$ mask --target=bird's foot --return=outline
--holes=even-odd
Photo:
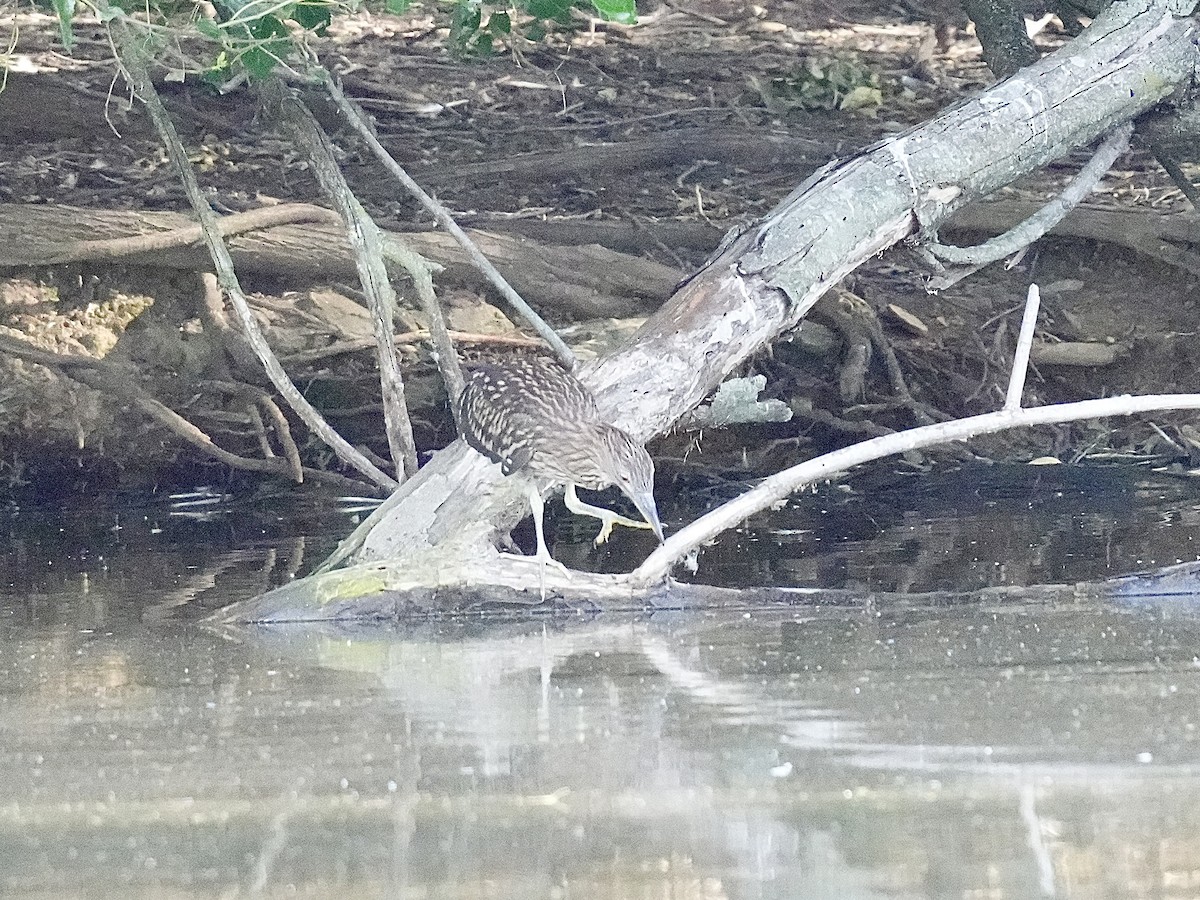
[[[614,525],[618,524],[628,527],[655,530],[654,526],[645,521],[630,519],[606,508],[596,506],[584,502],[578,497],[575,484],[568,484],[564,496],[565,505],[571,511],[579,515],[585,515],[600,519],[603,526],[592,543],[597,547],[608,540]]]
[[[548,554],[536,554],[531,556],[523,554],[503,552],[499,554],[501,557],[524,562],[535,562],[540,563],[542,568],[549,567],[553,568],[565,576],[568,576],[570,571],[565,565],[558,561]]]
[[[501,553],[500,556],[524,562],[533,562],[538,563],[539,586],[541,601],[544,602],[546,598],[545,572],[547,567],[552,567],[565,576],[569,576],[569,569],[563,564],[553,558],[548,551],[540,551],[533,556],[518,554]]]
[[[606,510],[607,514],[599,517],[602,521],[602,527],[593,542],[594,546],[598,547],[607,541],[611,534],[614,525],[619,524],[626,527],[652,530],[653,526],[644,521],[631,519]]]

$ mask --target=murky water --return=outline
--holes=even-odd
[[[284,628],[207,631],[193,620],[313,564],[349,526],[343,517],[293,510],[216,513],[210,521],[181,520],[158,508],[70,517],[39,511],[9,521],[0,572],[0,894],[42,897],[853,898],[1195,897],[1200,886],[1200,605],[1185,597],[1154,605],[1012,602],[931,607],[888,598],[868,608],[793,608],[741,614],[572,617],[532,622],[481,618],[384,629]],[[873,490],[830,488],[728,540],[705,556],[698,576],[738,583],[802,583],[898,590],[1089,579],[1200,556],[1200,491],[1188,483],[1066,473],[974,473]],[[619,555],[637,547],[635,534],[609,552]]]

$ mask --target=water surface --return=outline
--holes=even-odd
[[[7,896],[84,897],[822,898],[1193,897],[1200,888],[1200,609],[1186,597],[1159,604],[914,603],[888,596],[869,606],[794,607],[745,613],[575,616],[528,621],[484,616],[383,628],[287,627],[209,631],[194,621],[204,612],[252,594],[314,563],[350,527],[344,517],[314,510],[226,509],[200,522],[154,507],[76,517],[44,510],[11,518],[0,568],[0,892]],[[697,577],[737,584],[788,583],[912,590],[1091,579],[1185,558],[1200,532],[1200,496],[1185,482],[1133,477],[985,473],[870,494],[859,484],[830,488],[742,531],[703,556]],[[633,534],[594,563],[614,568],[641,545]]]

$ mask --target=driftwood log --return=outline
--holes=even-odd
[[[705,222],[507,219],[483,221],[470,233],[508,268],[529,298],[542,309],[574,317],[624,317],[651,313],[687,275],[682,270],[639,257],[648,235],[663,245],[687,252],[712,252],[722,234]],[[100,233],[115,241],[168,236],[187,229],[198,232],[186,216],[171,212],[103,211],[73,207],[0,203],[0,269],[49,266],[72,262],[112,262],[187,270],[207,270],[211,264],[197,237],[165,249],[98,252],[94,238]],[[295,215],[285,224],[267,224],[232,241],[239,270],[288,285],[355,278],[354,265],[339,225],[331,223],[332,212],[319,207],[288,204],[308,215]],[[1193,274],[1200,274],[1200,222],[1193,214],[1149,215],[1139,211],[1084,206],[1074,209],[1049,233],[1055,236],[1094,240],[1129,248]],[[947,235],[999,234],[1025,220],[1040,207],[1030,200],[1003,200],[975,204],[959,211],[940,229]],[[402,235],[428,258],[448,267],[441,280],[482,289],[482,279],[445,235],[433,232],[407,232]]]
[[[1194,213],[1148,215],[1143,211],[1094,207],[1085,204],[1070,211],[1049,233],[1054,236],[1099,241],[1125,247],[1194,274],[1200,274],[1200,221]],[[633,223],[622,221],[586,220],[551,221],[507,218],[475,223],[483,230],[519,234],[528,238],[572,244],[599,244],[612,250],[635,254],[644,247],[647,233],[662,244],[677,250],[711,252],[721,236],[713,226],[700,222],[677,222]],[[983,234],[991,236],[1007,231],[1033,215],[1041,206],[1031,200],[1000,200],[974,204],[959,211],[941,227],[941,234],[961,238]]]
[[[526,240],[522,236],[473,231],[471,236],[521,294],[544,311],[572,318],[623,317],[642,315],[658,307],[681,277],[677,269],[594,245],[569,247]],[[99,257],[90,243],[100,234],[107,239],[147,237],[195,227],[183,214],[168,212],[101,211],[59,206],[0,204],[0,271],[102,258],[106,262],[208,271],[212,265],[197,233],[191,242],[139,251],[135,245],[121,255]],[[312,206],[308,221],[288,223],[236,236],[230,240],[234,262],[242,274],[264,276],[283,284],[357,279],[355,264],[340,223],[329,223],[330,211]],[[428,259],[447,268],[442,278],[472,289],[485,290],[485,282],[453,240],[443,233],[420,232],[398,235]]]
[[[678,290],[627,345],[583,372],[606,415],[641,439],[660,433],[697,404],[746,356],[797,324],[824,292],[865,261],[901,241],[934,232],[958,210],[1142,114],[1196,76],[1196,22],[1184,17],[1195,4],[1154,0],[1129,0],[1112,6],[1067,46],[934,120],[875,145],[854,158],[821,171],[789,196],[765,220],[731,237],[698,274]],[[498,555],[494,543],[497,530],[510,528],[524,513],[523,488],[457,441],[406,483],[344,545],[349,567],[312,576],[225,612],[226,619],[262,620],[381,614],[371,597],[437,592],[456,601],[537,582],[534,565]],[[625,576],[573,574],[569,580],[550,570],[547,586],[572,598],[627,602],[662,594],[662,583],[642,583]]]

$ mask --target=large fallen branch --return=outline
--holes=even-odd
[[[1076,149],[1152,107],[1196,72],[1195,22],[1173,17],[1194,5],[1157,0],[1128,0],[1111,8],[1070,44],[971,101],[960,104],[933,121],[876,145],[854,159],[826,168],[794,192],[763,223],[736,236],[644,326],[628,346],[601,360],[582,376],[596,392],[603,413],[641,439],[659,433],[702,400],[729,371],[759,347],[795,325],[827,289],[866,260],[902,240],[936,230],[958,209]],[[493,545],[496,530],[511,527],[523,513],[523,488],[459,442],[441,453],[388,500],[346,544],[345,554],[359,564],[289,586],[277,599],[280,608],[305,607],[317,618],[334,603],[342,614],[355,612],[355,597],[362,597],[362,611],[379,611],[371,597],[392,589],[478,594],[537,581],[530,564],[497,555]],[[1075,409],[1007,410],[988,420],[939,424],[905,433],[909,448],[985,430],[1065,420],[1100,410],[1086,405]],[[547,585],[575,596],[617,597],[648,590],[645,581],[623,576],[586,576],[576,573],[567,584]],[[1200,396],[1149,398],[1104,407],[1110,413],[1200,405]],[[686,546],[675,545],[655,567],[660,574]],[[253,617],[270,617],[273,595],[256,605]]]
[[[65,261],[96,261],[205,271],[213,265],[199,239],[198,225],[179,213],[151,211],[103,211],[62,206],[0,204],[0,270],[51,265]],[[469,233],[519,291],[541,308],[580,318],[641,316],[659,307],[681,276],[676,269],[595,246],[571,247],[527,241],[521,236],[473,230]],[[284,215],[309,219],[306,224],[285,224],[237,235],[228,241],[236,268],[243,276],[262,275],[291,284],[355,279],[358,271],[343,230],[330,210],[288,203]],[[473,267],[453,238],[441,232],[404,233],[403,237],[417,252],[445,268],[440,280],[473,289],[486,289],[486,281]],[[116,256],[119,238],[129,238],[126,253]],[[251,214],[227,217],[242,225]],[[388,266],[393,277],[404,275],[399,266]],[[105,242],[93,241],[96,234],[110,236]]]
[[[722,593],[707,585],[673,583],[669,576],[675,561],[693,553],[725,530],[774,505],[803,488],[862,464],[901,453],[1011,429],[1152,411],[1200,408],[1200,394],[1114,397],[1025,409],[1021,404],[1033,343],[1040,298],[1036,285],[1030,288],[1004,406],[996,412],[880,436],[806,461],[780,472],[673,534],[631,574],[619,575],[543,570],[533,557],[496,564],[500,557],[468,560],[443,582],[428,582],[429,566],[440,577],[444,571],[431,559],[368,562],[317,574],[260,597],[224,609],[212,618],[218,622],[270,622],[392,616],[442,609],[457,611],[480,605],[535,604],[524,586],[535,567],[542,592],[550,589],[573,604],[585,602],[606,610],[645,607],[692,608]]]
[[[542,308],[574,317],[624,317],[651,313],[685,276],[681,270],[638,257],[648,237],[676,249],[709,253],[719,242],[720,232],[706,223],[517,219],[484,220],[470,234],[499,259],[523,292]],[[0,204],[0,268],[37,267],[69,262],[114,262],[182,269],[204,269],[211,264],[199,242],[199,228],[182,215],[170,212],[83,209],[63,206]],[[227,216],[222,221],[238,271],[269,276],[286,284],[354,278],[354,260],[331,210],[304,204],[289,204]],[[1195,274],[1200,268],[1200,219],[1187,213],[1165,215],[1134,209],[1112,209],[1081,205],[1049,231],[1050,236],[1095,240],[1122,246]],[[943,234],[999,234],[1014,227],[1038,211],[1039,205],[1022,199],[976,203],[957,212],[942,228]],[[441,282],[480,288],[484,284],[447,236],[433,232],[404,233],[403,237],[423,255],[448,268],[441,274]],[[97,232],[114,237],[94,241]]]

